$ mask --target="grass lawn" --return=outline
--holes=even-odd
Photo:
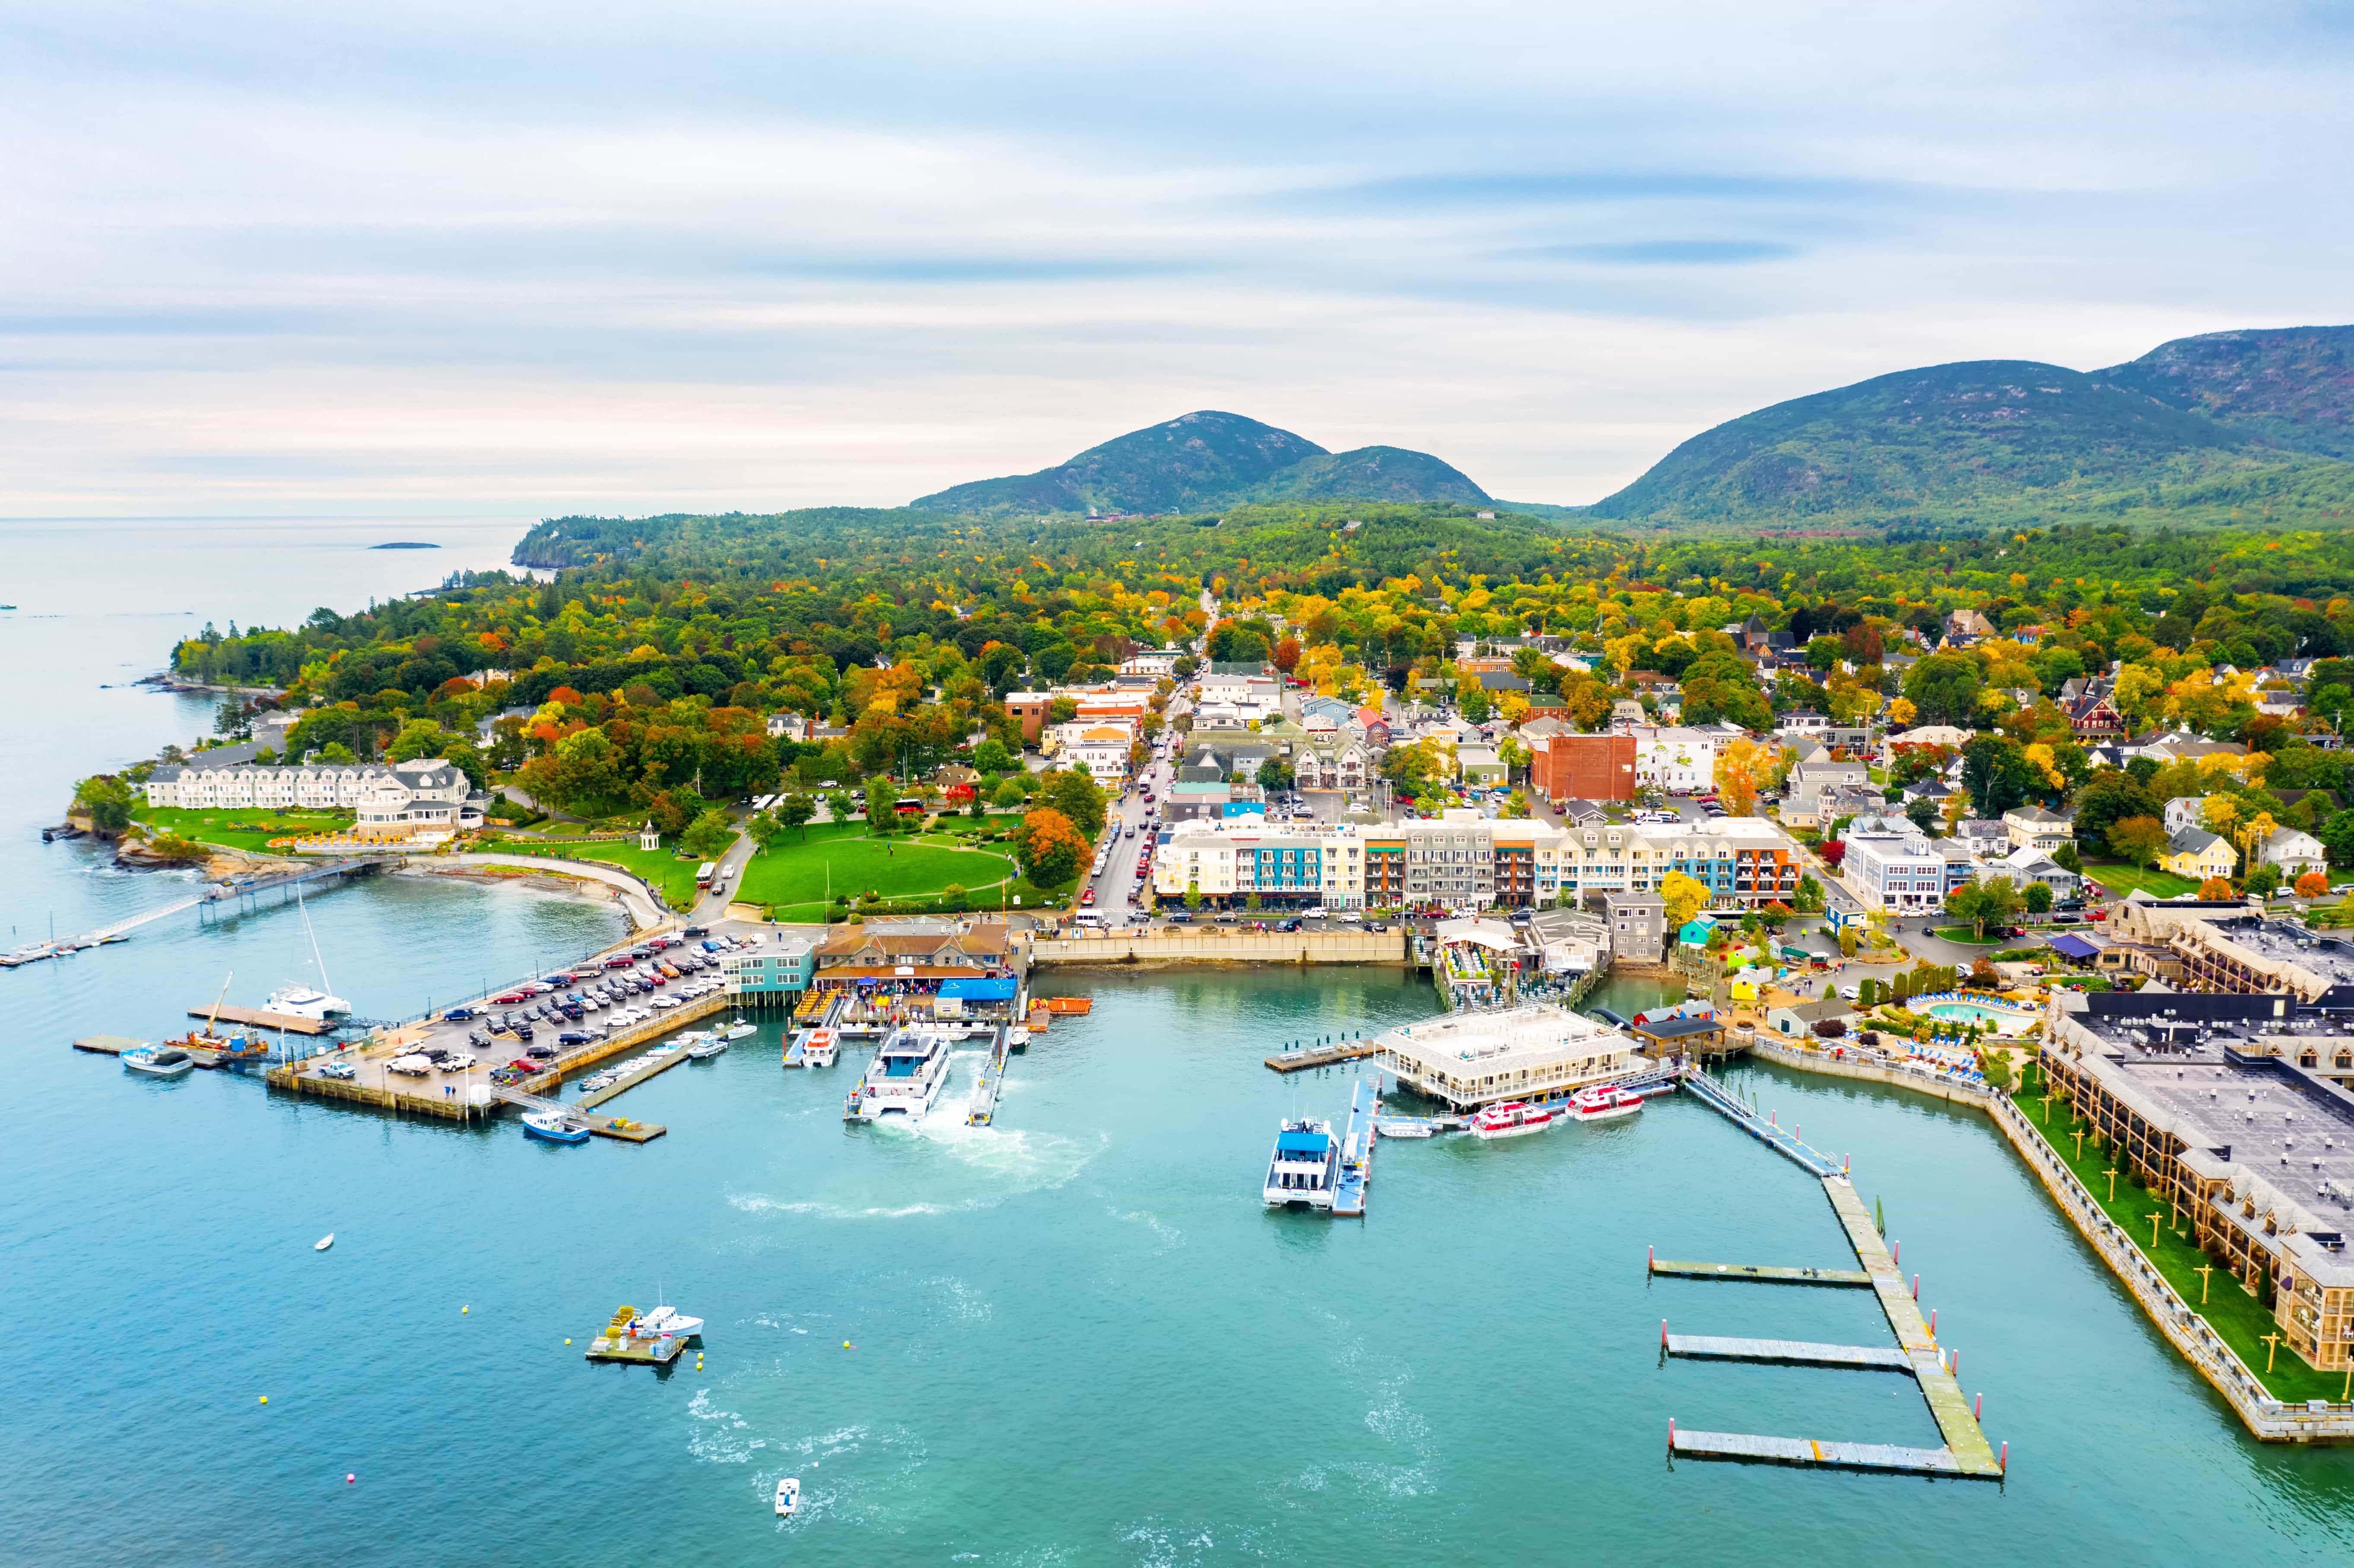
[[[1992,947],[2008,938],[1979,938],[1971,925],[1959,925],[1933,929],[1933,934],[1940,938],[1958,944]]]
[[[779,919],[807,918],[824,905],[827,895],[877,894],[885,900],[917,899],[937,895],[952,883],[972,894],[974,903],[994,905],[997,888],[1010,882],[1008,895],[1022,894],[1026,907],[1035,907],[1041,895],[1022,878],[1012,856],[1001,849],[961,849],[941,835],[877,837],[867,833],[863,823],[811,824],[806,843],[792,832],[782,834],[748,862],[736,896],[743,901],[771,906]]]
[[[2136,888],[2142,888],[2159,897],[2172,897],[2195,893],[2200,885],[2197,881],[2169,873],[2117,863],[2085,863],[2085,874],[2120,896]]]
[[[512,839],[487,847],[512,853],[599,862],[623,867],[662,889],[665,901],[673,908],[684,909],[691,906],[696,897],[695,873],[698,863],[695,859],[681,860],[669,849],[649,852],[638,848],[634,841],[571,844],[530,839]]]
[[[351,826],[355,813],[333,810],[240,809],[193,810],[140,807],[133,811],[133,818],[157,834],[174,833],[196,842],[267,853],[269,839],[304,836]]]
[[[2121,1171],[2115,1181],[2115,1201],[2108,1200],[2110,1161],[2096,1150],[2088,1129],[2080,1158],[2073,1131],[2091,1124],[2073,1118],[2071,1108],[2055,1099],[2047,1107],[2040,1097],[2023,1093],[2016,1100],[2114,1222],[2121,1226],[2192,1308],[2198,1311],[2276,1398],[2294,1403],[2314,1398],[2340,1399],[2346,1384],[2345,1373],[2316,1372],[2283,1343],[2270,1375],[2265,1374],[2268,1349],[2262,1336],[2279,1331],[2271,1312],[2223,1270],[2209,1276],[2205,1307],[2201,1308],[2200,1266],[2216,1264],[2192,1244],[2187,1224],[2179,1231],[2160,1223],[2156,1247],[2151,1246],[2151,1213],[2168,1213],[2168,1207],[2147,1190],[2135,1186]]]

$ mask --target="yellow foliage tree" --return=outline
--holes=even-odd
[[[1661,884],[1660,889],[1667,922],[1670,928],[1680,929],[1707,906],[1711,897],[1709,890],[1701,883],[1681,872],[1670,871]]]
[[[1726,810],[1731,815],[1745,817],[1753,814],[1760,780],[1773,767],[1773,758],[1757,743],[1745,738],[1734,740],[1719,750],[1714,763],[1713,780]]]
[[[1899,730],[1911,729],[1917,715],[1917,708],[1911,700],[1900,696],[1891,701],[1888,711],[1888,717],[1891,727]]]

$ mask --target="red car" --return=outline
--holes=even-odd
[[[1082,895],[1081,901],[1082,906],[1092,906],[1096,900],[1095,890],[1091,887],[1085,890]]]
[[[514,991],[498,995],[493,999],[493,1002],[500,1005],[513,1005],[528,1000],[530,992],[522,991]]]

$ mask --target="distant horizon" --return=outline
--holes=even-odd
[[[4,178],[18,241],[0,262],[0,492],[15,514],[70,517],[707,512],[899,503],[964,482],[1034,471],[1188,408],[1232,408],[1340,450],[1383,444],[1434,454],[1499,496],[1567,507],[1602,500],[1694,433],[1772,403],[1920,366],[2001,357],[2098,368],[2185,335],[2354,319],[2346,287],[2354,158],[2337,124],[2354,29],[2292,8],[1941,5],[1897,13],[1686,3],[1634,16],[1472,0],[1444,26],[1313,3],[1276,14],[1215,0],[1105,16],[1040,4],[990,16],[917,0],[885,14],[796,15],[710,0],[660,21],[534,4],[466,15],[398,1],[355,15],[230,1],[135,33],[106,10],[47,15],[0,55],[0,122],[19,154]]]

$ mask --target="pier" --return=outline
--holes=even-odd
[[[1649,1272],[1654,1276],[1829,1287],[1870,1287],[1873,1282],[1868,1272],[1858,1270],[1670,1261],[1652,1258],[1648,1262]]]
[[[1911,1372],[1915,1369],[1909,1356],[1900,1348],[1843,1345],[1748,1338],[1662,1334],[1663,1354],[1673,1357]]]
[[[1803,1144],[1796,1128],[1781,1128],[1775,1120],[1762,1116],[1700,1070],[1690,1073],[1684,1080],[1701,1100],[1727,1118],[1743,1131],[1794,1161],[1820,1180],[1839,1176],[1845,1171],[1845,1161]]]
[[[1359,1080],[1352,1088],[1352,1105],[1341,1150],[1341,1160],[1331,1213],[1336,1217],[1363,1217],[1365,1213],[1372,1161],[1378,1133],[1379,1093],[1378,1081]]]
[[[1361,1037],[1355,1039],[1335,1041],[1273,1054],[1264,1058],[1265,1065],[1280,1075],[1366,1058],[1374,1055],[1381,1049],[1378,1040]]]
[[[1966,1474],[1948,1451],[1880,1445],[1735,1434],[1676,1430],[1671,1425],[1670,1452],[1672,1457],[1867,1470],[1892,1473],[1960,1477]]]
[[[637,1121],[631,1118],[586,1114],[578,1103],[569,1105],[512,1088],[501,1088],[493,1091],[497,1100],[524,1111],[560,1116],[568,1121],[587,1128],[594,1135],[642,1145],[665,1135],[667,1128],[662,1125]]]
[[[1009,1026],[1000,1024],[995,1031],[990,1051],[968,1105],[967,1125],[983,1126],[991,1125],[996,1102],[1002,1088],[1008,1053]]]
[[[308,1036],[329,1034],[337,1026],[321,1020],[230,1004],[196,1006],[187,1009],[187,1016]]]

